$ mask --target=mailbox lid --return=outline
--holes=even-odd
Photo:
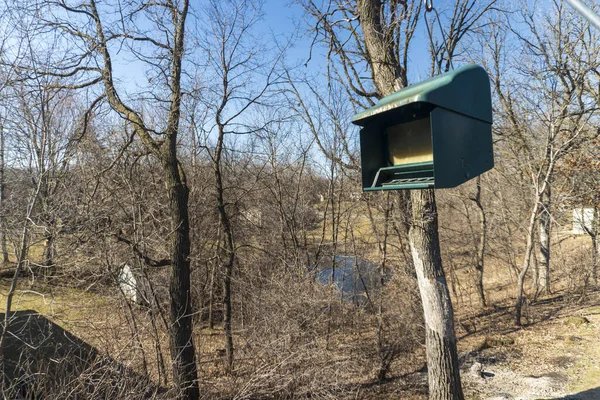
[[[357,125],[365,126],[377,116],[414,103],[428,103],[492,124],[492,114],[491,95],[489,78],[486,71],[478,65],[470,64],[454,70],[407,87],[395,93],[383,98],[374,106],[354,116],[352,122]]]

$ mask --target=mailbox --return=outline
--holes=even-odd
[[[491,94],[488,75],[482,67],[475,65],[467,65],[460,68],[405,88],[380,100],[376,105],[354,116],[352,122],[361,126],[360,137],[363,191],[379,190],[441,188],[455,187],[491,169],[494,165],[491,128],[492,120]]]

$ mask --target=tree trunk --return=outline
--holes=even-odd
[[[553,156],[551,151],[552,147],[550,142],[547,143],[546,154],[545,158],[548,162],[548,166],[543,175],[541,169],[536,182],[534,182],[535,188],[535,192],[533,207],[531,211],[529,223],[527,228],[526,247],[522,266],[518,278],[517,298],[515,308],[515,324],[521,326],[522,308],[524,300],[524,282],[531,263],[530,261],[534,247],[535,226],[544,194],[550,185],[550,180],[556,160]],[[541,187],[538,185],[540,181],[539,176],[543,176],[543,180],[541,180]],[[538,277],[542,272],[538,271]]]
[[[464,400],[461,383],[454,325],[453,309],[442,264],[439,243],[437,213],[434,190],[422,190],[412,192],[412,212],[413,224],[410,231],[410,243],[425,315],[426,329],[427,359],[429,387],[429,398],[437,400]]]
[[[534,246],[535,224],[538,214],[539,205],[540,203],[538,194],[534,200],[535,202],[530,215],[530,219],[527,232],[526,244],[526,248],[522,266],[518,276],[517,285],[518,285],[517,292],[517,298],[515,308],[515,324],[521,326],[522,311],[522,307],[524,300],[524,282],[531,263],[530,262]]]
[[[9,261],[7,248],[6,229],[6,222],[4,213],[5,203],[5,137],[3,124],[0,128],[0,250],[2,263],[5,264]]]
[[[381,382],[385,380],[389,371],[392,362],[395,356],[395,349],[391,348],[386,348],[384,336],[383,300],[383,297],[380,293],[379,298],[377,314],[377,330],[378,352],[380,357],[379,366],[376,378]],[[386,195],[386,201],[384,215],[383,238],[380,246],[381,260],[378,270],[379,278],[379,287],[382,292],[385,283],[385,279],[387,258],[387,246],[389,231],[389,223],[392,206],[390,203],[389,191]]]
[[[171,92],[171,99],[166,128],[166,136],[163,142],[157,142],[152,136],[141,115],[123,103],[114,84],[112,62],[100,15],[95,0],[90,0],[89,5],[89,14],[93,20],[96,30],[96,38],[91,42],[103,58],[102,77],[106,98],[111,107],[122,117],[129,121],[146,149],[161,161],[169,200],[169,210],[171,222],[171,228],[169,248],[171,261],[171,273],[169,286],[170,304],[170,316],[169,335],[174,384],[179,391],[177,398],[183,400],[195,400],[200,398],[193,340],[191,295],[190,290],[190,235],[188,210],[189,192],[184,171],[177,158],[177,139],[180,125],[182,92],[181,87],[182,61],[184,54],[185,23],[189,5],[189,0],[181,1],[181,11],[174,2],[168,4],[173,22],[173,42],[170,51],[171,70],[169,85]]]
[[[441,258],[439,245],[437,209],[433,190],[412,191],[411,197],[412,217],[412,226],[409,233],[409,240],[425,315],[426,327],[428,375],[429,381],[429,398],[433,400],[460,400],[464,399],[461,385],[452,306]],[[406,72],[401,66],[393,50],[392,44],[382,26],[381,0],[357,0],[357,7],[375,85],[381,95],[388,95],[407,85]]]
[[[169,190],[169,205],[171,220],[171,232],[170,255],[172,261],[170,283],[170,347],[172,363],[174,384],[181,391],[179,398],[190,400],[199,399],[199,393],[195,355],[192,331],[192,320],[193,310],[191,305],[190,278],[190,237],[188,207],[189,189],[185,181],[185,176],[177,161],[176,154],[176,137],[172,135],[169,139],[169,151],[163,162],[165,173],[165,181]]]
[[[593,236],[592,237],[593,253],[592,278],[595,285],[597,285],[597,272],[600,265],[600,207],[594,205],[594,209],[592,225]]]
[[[474,200],[478,210],[480,219],[480,238],[477,250],[477,261],[475,269],[477,274],[476,281],[481,307],[486,307],[487,305],[485,295],[483,282],[484,270],[484,261],[486,241],[487,227],[486,215],[481,200],[481,179],[480,175],[477,179],[477,191]]]
[[[551,185],[547,185],[541,197],[541,210],[539,220],[539,251],[538,270],[536,286],[536,290],[550,294],[550,244],[551,222]]]
[[[54,252],[55,244],[55,236],[50,230],[45,237],[45,241],[43,253],[43,263],[42,272],[44,277],[48,278],[54,275],[54,258],[55,250]]]
[[[215,261],[211,265],[210,275],[209,292],[208,317],[208,325],[210,329],[214,329],[214,321],[213,312],[215,296],[215,279],[216,271],[218,266],[218,262],[220,242],[220,228],[217,233],[217,240]]]
[[[215,179],[217,194],[217,207],[219,215],[219,223],[224,235],[224,259],[223,302],[223,327],[225,339],[226,366],[226,372],[231,373],[233,368],[234,350],[232,335],[232,312],[231,285],[235,256],[235,252],[233,240],[233,233],[229,216],[225,207],[223,178],[221,168],[221,157],[224,144],[224,127],[219,125],[219,135],[215,153],[214,164]]]
[[[225,338],[226,362],[226,372],[231,373],[233,368],[234,350],[232,335],[232,311],[231,288],[232,275],[233,271],[234,257],[233,242],[230,228],[228,227],[224,229],[225,233],[226,250],[227,254],[227,260],[225,264],[223,303],[224,309],[223,326]],[[230,225],[228,221],[226,225]]]
[[[210,330],[214,329],[214,320],[213,316],[214,300],[214,288],[215,278],[216,266],[214,263],[211,268],[210,277],[209,301],[208,308],[208,325]]]

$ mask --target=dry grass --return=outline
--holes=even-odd
[[[235,332],[237,368],[233,376],[223,375],[223,337],[220,329],[197,328],[195,342],[198,350],[199,372],[208,398],[266,398],[276,393],[279,398],[310,397],[318,399],[391,398],[426,399],[426,372],[419,372],[425,363],[423,346],[401,354],[392,365],[387,382],[373,381],[375,333],[372,315],[359,310],[343,310],[328,339],[323,335],[326,318],[322,311],[329,294],[313,292],[296,283],[264,290],[268,297],[255,306],[270,319]],[[540,298],[525,309],[526,326],[521,328],[514,326],[512,315],[515,285],[514,271],[491,257],[487,262],[485,284],[490,307],[482,311],[478,305],[472,281],[472,271],[467,267],[454,269],[450,275],[456,311],[460,355],[464,361],[463,377],[469,398],[484,398],[488,395],[519,390],[520,386],[510,387],[507,381],[518,379],[525,387],[538,377],[557,376],[565,378],[556,394],[576,393],[596,389],[600,380],[600,345],[596,344],[600,331],[600,293],[587,291],[584,296],[581,275],[586,262],[584,255],[589,245],[588,237],[567,237],[559,234],[554,245],[553,294]],[[33,287],[24,277],[15,296],[12,310],[35,310],[113,359],[138,372],[143,372],[142,349],[149,376],[157,383],[159,376],[155,343],[160,343],[163,356],[168,364],[167,336],[164,327],[160,326],[158,339],[152,335],[148,310],[134,306],[131,311],[126,302],[115,292],[100,293],[45,284],[37,281]],[[485,364],[486,369],[498,375],[484,381],[473,378],[468,371],[470,364],[478,360]],[[0,307],[4,305],[9,280],[0,281]],[[569,322],[572,316],[583,316],[589,321],[578,325]],[[310,321],[312,331],[303,331],[298,318]],[[289,298],[289,304],[279,304],[282,298]],[[132,317],[136,320],[137,330],[133,328]]]

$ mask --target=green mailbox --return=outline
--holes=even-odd
[[[352,122],[361,126],[360,137],[363,191],[379,190],[441,188],[455,187],[491,169],[494,165],[491,130],[492,116],[490,85],[488,75],[482,67],[475,65],[468,65],[405,88],[380,100],[376,105],[354,116]]]

